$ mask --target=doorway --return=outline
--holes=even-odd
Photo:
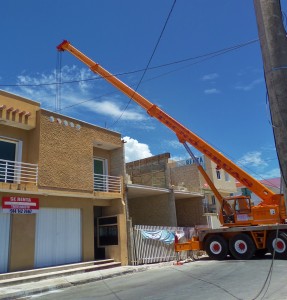
[[[105,159],[98,158],[94,158],[94,191],[106,191],[107,187],[106,176],[104,175],[107,175],[107,160]]]
[[[97,260],[101,259],[105,259],[105,248],[103,247],[99,247],[98,236],[97,218],[102,216],[102,207],[98,206],[94,206],[94,259]]]

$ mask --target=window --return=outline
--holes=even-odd
[[[225,173],[225,181],[230,181],[230,177],[228,173],[226,171]]]
[[[247,188],[241,188],[242,195],[247,196],[251,196],[251,191]]]
[[[221,179],[221,174],[220,170],[216,170],[216,173],[217,179]]]
[[[5,139],[0,138],[0,182],[4,182],[13,183],[16,179],[14,174],[15,170],[15,161],[20,161],[21,159],[21,147],[22,143],[18,141],[14,140]]]
[[[100,217],[97,219],[98,223],[98,244],[101,248],[101,246],[118,245],[118,225],[117,216],[113,216],[111,217]]]
[[[211,198],[212,205],[215,205],[216,203],[216,199],[214,195],[212,195]]]

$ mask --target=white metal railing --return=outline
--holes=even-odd
[[[122,189],[121,177],[116,176],[112,176],[99,174],[94,174],[94,191],[108,192],[112,192],[121,193]]]
[[[11,183],[26,183],[33,184],[37,185],[38,181],[38,166],[37,164],[33,164],[14,161],[12,161],[0,159],[0,182]]]
[[[174,242],[167,244],[159,240],[151,239],[144,238],[141,231],[158,231],[162,230],[174,233],[177,232],[183,232],[184,236],[180,240],[181,243],[191,239],[194,233],[195,227],[178,227],[156,226],[140,225],[136,225],[130,229],[131,241],[131,263],[134,265],[147,264],[154,263],[171,261],[179,259],[186,259],[189,255],[188,251],[180,252],[180,258],[174,250]]]

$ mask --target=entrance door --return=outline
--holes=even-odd
[[[98,158],[94,158],[94,190],[97,191],[107,191],[107,180],[105,175],[107,174],[107,160],[105,159]]]
[[[7,140],[0,140],[0,182],[4,182],[13,183],[14,181],[14,162],[16,158],[16,152],[17,142],[11,142]]]

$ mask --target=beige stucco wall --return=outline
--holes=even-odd
[[[35,235],[36,229],[36,214],[28,215],[22,215],[16,214],[11,217],[10,256],[9,270],[10,272],[15,271],[31,269],[34,267]],[[89,261],[94,259],[94,226],[93,205],[93,201],[89,199],[82,199],[63,197],[42,196],[28,195],[24,195],[27,197],[39,198],[39,204],[40,208],[77,208],[81,209],[82,218],[82,261]],[[8,195],[0,192],[1,203],[2,205],[2,197]],[[13,194],[10,192],[9,196]]]
[[[11,216],[10,241],[10,249],[9,266],[8,268],[10,272],[17,271],[25,270],[34,268],[35,234],[35,227],[36,215],[22,215],[16,214]]]
[[[209,176],[210,177],[217,188],[219,190],[222,192],[229,193],[234,193],[236,192],[236,188],[235,179],[230,175],[228,176],[229,180],[227,182],[225,175],[225,171],[221,169],[222,170],[219,170],[221,175],[221,179],[217,179],[216,168],[216,164],[208,159],[205,160],[206,167],[206,171]]]
[[[36,102],[30,100],[10,93],[4,91],[0,91],[0,106],[4,105],[5,107],[0,110],[0,119],[6,124],[13,127],[24,128],[34,128],[36,125],[36,112],[39,110],[40,104]],[[8,110],[11,108],[11,111]]]
[[[17,214],[11,215],[10,248],[9,272],[31,269],[34,267],[35,235],[36,229],[36,215],[22,215]],[[82,221],[82,261],[89,261],[94,260],[94,221],[93,208],[96,201],[89,199],[81,199],[69,197],[40,196],[30,195],[24,195],[27,197],[35,197],[39,198],[40,209],[47,208],[76,208],[81,209]],[[127,243],[125,214],[120,200],[118,198],[118,203],[113,203],[113,207],[109,209],[106,209],[106,216],[115,215],[114,212],[117,212],[119,233],[119,245],[106,247],[106,257],[115,259],[115,261],[121,261],[123,265],[127,263]],[[0,193],[1,202],[3,197],[8,195],[4,193]],[[114,206],[119,208],[117,209],[113,209]]]

